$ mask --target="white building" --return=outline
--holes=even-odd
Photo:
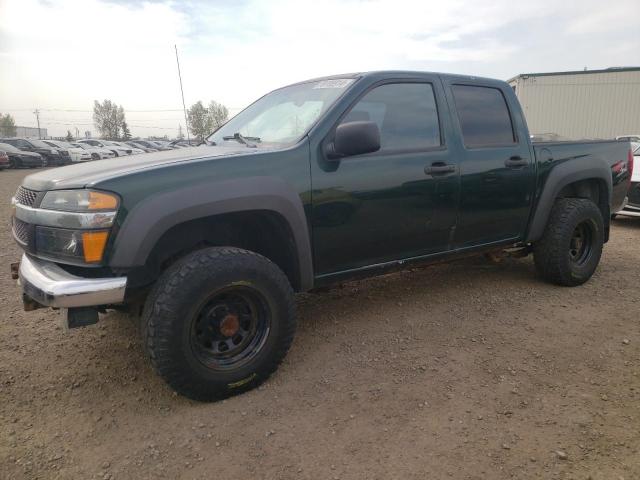
[[[628,134],[640,134],[640,67],[627,67],[601,70],[521,74],[507,81],[514,90],[523,108],[531,134],[554,134],[567,139],[606,139]]]
[[[16,126],[16,137],[37,138],[47,138],[47,128],[37,128],[20,126]]]

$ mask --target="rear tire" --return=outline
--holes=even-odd
[[[601,256],[604,240],[604,223],[600,210],[591,200],[574,198],[557,199],[552,209],[546,228],[542,237],[534,246],[534,260],[537,271],[546,280],[552,283],[565,286],[576,286],[584,283],[590,279],[598,265]]]
[[[179,260],[163,273],[146,300],[141,322],[143,342],[156,372],[178,393],[194,400],[211,401],[228,397],[256,387],[268,378],[277,368],[289,349],[295,332],[296,324],[293,292],[286,276],[276,265],[261,255],[241,249],[228,247],[217,247],[200,250]]]

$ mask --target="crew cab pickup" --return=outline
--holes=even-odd
[[[388,71],[327,77],[294,84],[265,95],[211,134],[203,146],[151,153],[133,162],[128,158],[92,162],[28,175],[14,197],[13,236],[25,252],[16,271],[26,308],[52,307],[62,309],[69,327],[95,323],[105,309],[127,308],[140,316],[143,344],[156,371],[180,394],[203,401],[219,399],[255,387],[275,371],[290,346],[296,326],[294,293],[415,263],[440,261],[465,255],[507,249],[533,255],[540,277],[561,286],[577,286],[593,275],[609,236],[610,216],[623,205],[634,165],[628,142],[611,141],[531,144],[523,112],[511,88],[504,81],[434,73]]]

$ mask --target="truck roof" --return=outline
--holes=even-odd
[[[350,78],[377,78],[382,79],[392,77],[396,78],[409,77],[413,77],[425,75],[434,75],[456,81],[481,81],[490,83],[493,82],[502,84],[506,82],[502,80],[492,78],[468,75],[426,71],[398,70],[377,70],[379,71],[356,72],[331,75],[313,78],[293,83],[287,86],[319,81],[326,80]]]

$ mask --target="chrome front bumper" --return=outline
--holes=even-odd
[[[97,278],[85,278],[76,276],[67,272],[54,263],[33,258],[24,254],[20,263],[18,282],[24,294],[41,305],[59,308],[68,308],[118,304],[124,301],[125,292],[127,281],[127,277]]]

